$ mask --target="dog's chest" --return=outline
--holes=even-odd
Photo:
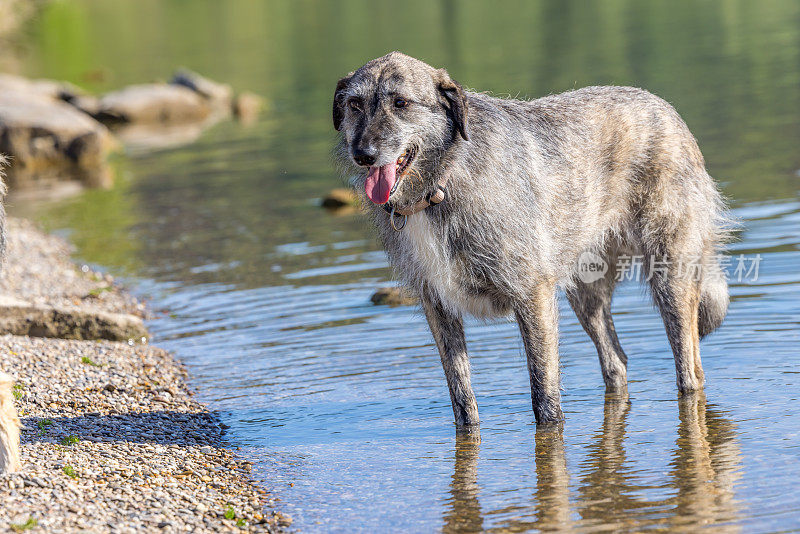
[[[489,297],[469,288],[475,286],[471,282],[464,265],[464,258],[455,259],[451,254],[445,237],[423,212],[410,217],[403,231],[413,258],[414,272],[407,274],[424,279],[439,295],[444,304],[462,312],[469,313],[477,317],[492,317],[499,313]]]

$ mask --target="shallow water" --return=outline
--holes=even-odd
[[[523,3],[498,9],[475,2],[414,3],[374,8],[366,2],[345,2],[339,7],[310,3],[96,1],[54,2],[31,24],[17,53],[19,68],[26,74],[70,79],[97,91],[167,75],[178,64],[266,96],[269,107],[255,126],[221,123],[190,146],[128,156],[119,163],[117,187],[53,204],[16,204],[11,211],[34,215],[78,244],[78,256],[122,275],[160,313],[150,324],[156,344],[175,351],[192,371],[194,387],[231,427],[229,431],[301,530],[521,531],[530,529],[615,530],[670,529],[686,531],[709,525],[720,531],[786,531],[800,525],[800,229],[800,199],[797,193],[800,134],[800,9],[795,2],[738,3],[606,2],[590,11],[580,2]],[[413,308],[372,306],[370,293],[391,278],[384,255],[357,214],[335,216],[314,206],[317,198],[339,183],[331,165],[330,97],[337,78],[367,60],[395,47],[449,68],[453,77],[472,87],[532,97],[590,84],[631,84],[648,88],[675,104],[699,139],[710,170],[731,200],[744,228],[730,250],[733,275],[737,255],[761,255],[758,276],[731,282],[732,309],[723,327],[700,345],[708,383],[704,394],[677,400],[672,359],[662,324],[638,286],[624,283],[615,294],[616,327],[629,358],[630,399],[606,398],[594,348],[568,307],[562,301],[561,346],[566,423],[562,432],[535,432],[520,337],[513,322],[468,323],[474,385],[482,418],[480,435],[456,435],[445,381],[424,318]],[[151,22],[132,30],[131,19]]]

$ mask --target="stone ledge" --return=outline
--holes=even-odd
[[[142,320],[134,315],[93,310],[71,309],[36,305],[9,297],[0,297],[0,332],[26,336],[84,340],[95,340],[102,339],[115,341],[140,340],[149,336]]]

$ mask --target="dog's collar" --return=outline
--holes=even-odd
[[[384,210],[391,214],[395,213],[405,216],[410,216],[426,209],[431,206],[437,205],[446,200],[447,196],[446,184],[449,180],[448,174],[444,174],[437,183],[435,191],[426,195],[425,197],[409,207],[401,209],[395,208],[390,202],[383,205]]]

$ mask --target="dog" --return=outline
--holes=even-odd
[[[7,193],[7,187],[4,179],[5,177],[5,168],[8,163],[8,158],[4,154],[0,153],[0,266],[4,262],[6,250],[6,216],[4,204],[5,197]]]
[[[0,474],[14,472],[20,469],[20,422],[13,404],[12,388],[13,384],[12,378],[7,374],[0,372]]]
[[[528,101],[498,98],[464,89],[444,71],[396,51],[373,60],[338,81],[333,98],[333,125],[340,134],[335,154],[365,202],[392,265],[401,281],[418,294],[440,355],[448,384],[456,425],[476,425],[479,421],[461,317],[466,313],[482,318],[515,315],[524,342],[536,424],[562,422],[558,341],[557,289],[563,288],[581,324],[596,346],[605,386],[613,391],[627,386],[627,357],[618,340],[610,309],[619,260],[639,256],[673,351],[679,392],[695,391],[705,385],[698,341],[718,327],[726,315],[729,297],[718,257],[729,229],[726,208],[691,131],[670,104],[644,90],[630,87],[589,87]],[[582,281],[578,260],[587,253],[607,266],[596,281]],[[692,277],[686,265],[698,265]]]
[[[13,381],[9,375],[0,371],[0,474],[13,472],[20,469],[20,455],[19,451],[20,433],[20,423],[14,406],[12,393]],[[2,202],[6,192],[3,169],[8,160],[0,153],[0,265],[5,257],[6,236],[5,231],[5,214],[4,207]]]

